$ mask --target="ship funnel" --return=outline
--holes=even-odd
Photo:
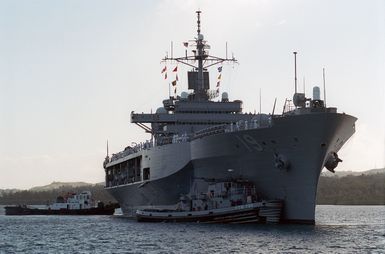
[[[313,87],[313,100],[320,100],[320,88],[318,86],[314,86],[316,87]]]

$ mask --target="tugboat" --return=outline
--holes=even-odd
[[[57,197],[56,202],[50,205],[45,209],[33,208],[29,207],[25,205],[13,206],[5,206],[5,215],[110,215],[114,214],[115,209],[116,205],[112,204],[104,205],[104,202],[99,202],[95,205],[90,191],[84,191],[79,194],[72,193],[68,193],[65,197],[61,196]]]
[[[211,223],[279,223],[283,206],[283,202],[279,200],[264,201],[257,194],[254,185],[248,181],[240,179],[231,179],[227,181],[219,181],[212,179],[203,179],[209,181],[207,193],[203,193],[186,195],[181,196],[179,203],[177,203],[175,210],[165,209],[145,209],[136,211],[136,217],[139,222],[188,222]],[[197,183],[195,182],[194,187],[196,188]]]

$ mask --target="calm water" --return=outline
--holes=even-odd
[[[0,215],[0,253],[385,253],[385,206],[318,206],[316,213],[317,226],[291,225],[210,225],[199,224],[140,223],[117,216],[35,216],[17,217]]]

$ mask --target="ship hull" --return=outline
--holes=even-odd
[[[136,209],[171,206],[177,203],[181,194],[187,194],[192,187],[200,191],[198,186],[192,186],[193,178],[244,178],[254,183],[260,196],[265,199],[279,199],[285,202],[282,219],[284,222],[314,224],[315,220],[315,205],[317,186],[320,173],[330,152],[337,152],[354,132],[354,123],[357,119],[346,114],[328,113],[316,113],[273,118],[273,127],[253,129],[208,136],[197,139],[191,141],[189,150],[191,157],[187,164],[171,174],[167,174],[167,169],[164,169],[164,177],[151,181],[106,188],[119,202],[125,215],[134,216]],[[277,156],[282,156],[288,161],[285,168],[276,168],[275,161]],[[205,190],[206,186],[202,186],[201,190]]]
[[[23,215],[21,216],[30,215],[113,215],[115,211],[115,207],[94,208],[84,209],[60,209],[56,210],[50,209],[43,209],[31,208],[20,206],[8,206],[6,207],[5,208],[5,215]]]
[[[191,186],[191,181],[194,172],[192,163],[188,163],[178,171],[166,177],[151,181],[125,185],[107,188],[108,192],[119,202],[122,211],[125,216],[134,217],[137,209],[143,209],[155,207],[173,207],[178,201],[181,194],[188,194]]]
[[[253,223],[278,223],[280,220],[282,205],[281,201],[276,200],[276,201],[254,203],[215,209],[196,211],[182,211],[168,210],[164,211],[154,210],[137,210],[136,215],[137,221],[142,222],[188,222],[211,223],[234,223],[238,224]]]

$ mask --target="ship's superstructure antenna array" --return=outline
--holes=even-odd
[[[234,57],[230,58],[227,57],[227,43],[226,46],[226,57],[224,58],[214,56],[207,54],[210,47],[204,39],[204,37],[201,31],[201,20],[200,18],[201,10],[196,11],[197,17],[197,37],[191,42],[195,48],[192,55],[188,55],[186,50],[185,56],[181,57],[173,57],[172,53],[170,58],[168,55],[162,60],[165,62],[177,62],[189,66],[194,69],[188,73],[189,89],[194,90],[194,96],[190,97],[194,100],[209,100],[208,90],[210,89],[209,82],[209,78],[207,70],[210,67],[214,65],[220,64],[224,62],[231,62],[236,63],[237,61]]]
[[[196,10],[197,16],[197,32],[199,36],[200,33],[200,15],[201,11],[199,9],[197,12]]]

